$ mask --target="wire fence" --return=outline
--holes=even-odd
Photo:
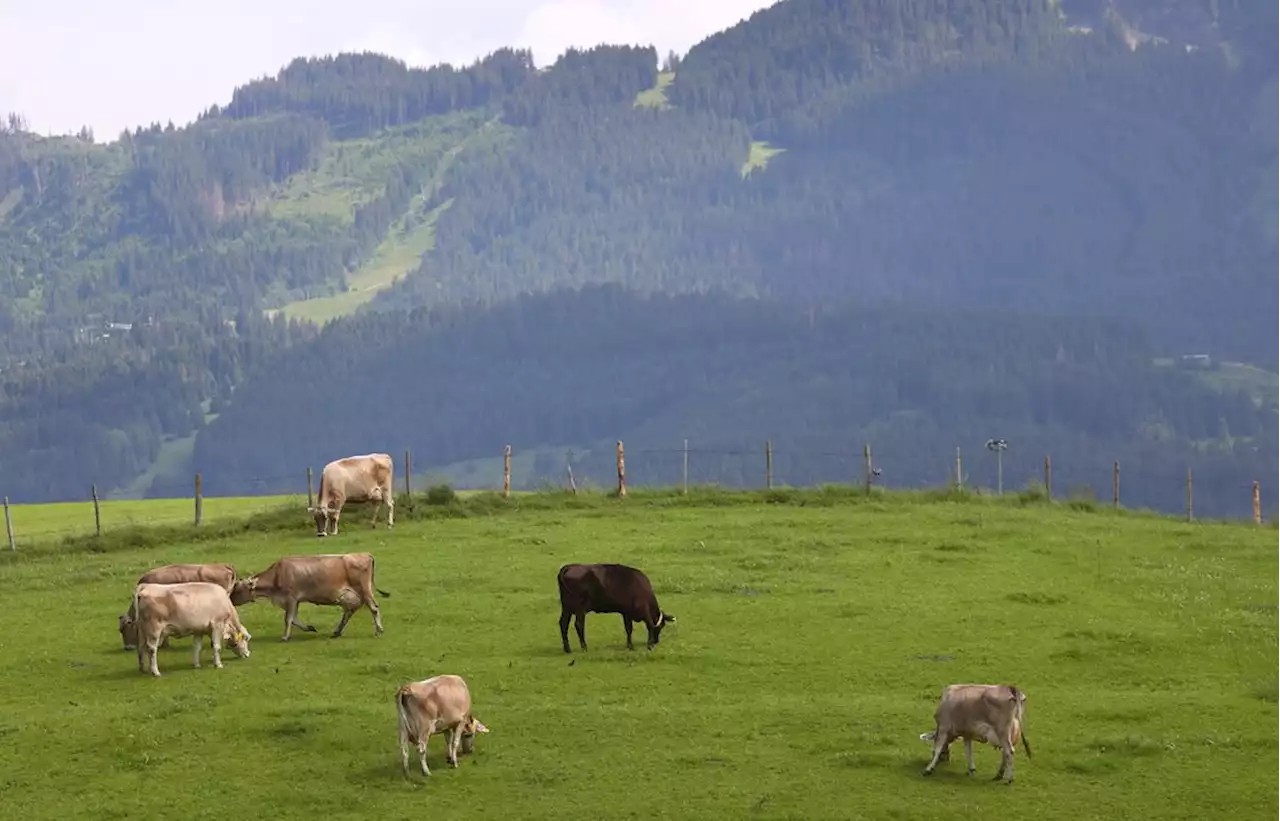
[[[1059,460],[1010,452],[1004,440],[988,440],[977,454],[963,455],[960,450],[908,460],[890,447],[886,456],[877,456],[869,443],[859,450],[792,446],[777,448],[769,440],[754,448],[693,446],[685,439],[679,446],[626,448],[623,442],[585,450],[541,448],[517,451],[506,445],[495,457],[417,470],[408,449],[395,462],[395,495],[424,493],[431,485],[446,484],[459,491],[489,490],[505,494],[554,489],[572,492],[606,492],[624,496],[629,488],[695,488],[706,485],[738,490],[836,485],[918,491],[948,487],[998,495],[1021,493],[1102,505],[1148,508],[1185,516],[1188,521],[1207,518],[1250,519],[1257,525],[1276,520],[1276,500],[1263,507],[1259,480],[1243,480],[1208,469],[1198,498],[1193,470],[1189,466],[1182,477],[1153,476],[1149,466],[1128,477],[1119,459],[1099,466],[1070,454]],[[11,550],[19,539],[37,541],[64,535],[101,534],[104,528],[148,524],[202,523],[209,518],[241,517],[279,506],[283,502],[311,505],[318,487],[319,471],[309,467],[271,475],[219,478],[196,473],[189,478],[159,477],[152,481],[141,499],[102,493],[92,482],[84,500],[17,506],[4,499],[6,529]]]

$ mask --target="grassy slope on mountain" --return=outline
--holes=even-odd
[[[984,44],[980,60],[948,62],[946,70],[898,76],[882,66],[864,77],[860,68],[841,85],[829,77],[807,96],[796,97],[824,63],[784,44],[804,41],[817,21],[802,17],[796,31],[762,28],[771,18],[764,12],[750,34],[724,45],[712,39],[692,51],[663,91],[677,107],[559,108],[514,133],[511,152],[463,155],[442,193],[455,203],[437,225],[437,248],[423,263],[423,276],[409,276],[373,300],[384,307],[505,298],[524,291],[603,281],[662,292],[716,288],[806,301],[852,296],[1110,316],[1148,328],[1173,353],[1184,346],[1275,368],[1270,296],[1276,296],[1276,249],[1267,215],[1274,212],[1274,197],[1259,199],[1260,183],[1274,166],[1275,137],[1252,127],[1268,81],[1228,66],[1219,54],[1148,48],[1135,52],[1105,39],[1045,37],[1039,51],[1004,57]],[[721,119],[707,109],[750,119],[770,115],[746,130],[744,121]],[[814,3],[787,3],[775,8],[813,9]]]
[[[986,312],[926,311],[899,306],[827,306],[812,313],[775,302],[689,295],[640,297],[612,286],[524,298],[479,313],[447,311],[372,315],[325,331],[314,344],[290,352],[287,366],[247,381],[229,408],[197,439],[195,459],[210,493],[234,494],[250,480],[266,480],[265,491],[294,489],[299,472],[343,453],[412,449],[418,469],[498,454],[508,442],[520,452],[548,445],[592,449],[574,464],[577,477],[607,484],[612,471],[612,442],[627,441],[629,473],[638,484],[671,484],[680,477],[679,442],[685,436],[698,451],[733,451],[733,455],[698,454],[691,462],[691,480],[756,485],[763,481],[761,443],[773,439],[775,476],[780,483],[810,484],[859,476],[862,443],[870,442],[889,485],[943,485],[957,444],[970,454],[969,470],[976,475],[990,465],[975,454],[991,435],[1013,442],[1005,461],[1007,487],[1020,487],[1039,472],[1044,453],[1053,454],[1059,493],[1086,483],[1102,489],[1115,458],[1124,465],[1127,503],[1170,509],[1181,503],[1178,481],[1189,464],[1197,473],[1197,510],[1239,515],[1250,479],[1275,472],[1275,412],[1256,407],[1248,395],[1211,390],[1187,370],[1153,367],[1150,347],[1139,332],[1110,322]],[[307,407],[304,424],[284,408],[322,383],[343,386]],[[563,482],[564,460],[548,452],[528,479]],[[1240,438],[1203,452],[1192,443],[1217,437],[1224,428]],[[375,433],[365,421],[372,412],[380,419]]]
[[[422,188],[486,118],[481,112],[447,113],[459,106],[491,102],[519,82],[524,59],[508,55],[462,71],[402,72],[402,86],[384,76],[397,61],[367,56],[295,63],[278,78],[243,87],[225,112],[213,110],[189,128],[141,128],[106,147],[71,138],[45,139],[7,129],[0,136],[0,316],[0,452],[6,464],[25,467],[11,475],[5,490],[16,498],[73,498],[92,480],[107,491],[159,471],[152,459],[182,462],[181,443],[201,425],[200,402],[225,403],[247,367],[308,331],[255,317],[260,308],[347,288],[346,272],[356,271],[355,288],[375,286],[413,266],[430,242],[432,213],[421,214]],[[317,118],[328,104],[331,117],[346,112],[342,128]],[[398,121],[425,112],[436,116],[406,125]],[[368,140],[360,123],[385,129]],[[354,308],[360,292],[338,295]],[[105,322],[133,323],[134,328],[103,328]],[[308,76],[302,90],[290,85],[300,73]],[[59,435],[48,427],[54,417],[62,422]],[[129,393],[139,383],[149,386],[145,394]],[[341,73],[340,87],[325,86]]]
[[[519,293],[604,281],[659,293],[714,288],[812,303],[852,296],[1083,315],[1104,313],[1152,331],[1158,355],[1197,350],[1275,368],[1273,315],[1263,312],[1275,290],[1275,205],[1274,60],[1260,59],[1275,43],[1253,37],[1240,16],[1275,14],[1240,3],[1222,12],[1220,30],[1236,49],[1138,49],[1111,36],[1067,37],[1052,4],[922,0],[849,4],[788,0],[703,43],[659,76],[653,49],[607,48],[566,54],[551,71],[534,73],[524,53],[503,51],[467,69],[416,70],[370,54],[294,62],[276,77],[249,83],[189,130],[150,129],[101,152],[64,141],[56,163],[0,137],[0,234],[19,298],[0,301],[0,359],[30,363],[5,385],[9,430],[0,430],[0,454],[57,450],[61,461],[92,450],[93,471],[108,484],[130,478],[166,438],[190,433],[155,421],[199,416],[151,409],[107,427],[92,409],[116,390],[113,378],[65,335],[86,322],[146,317],[199,323],[211,349],[188,355],[204,373],[170,372],[194,385],[190,399],[224,405],[246,369],[305,332],[243,321],[233,333],[222,325],[232,314],[287,304],[286,315],[326,319],[363,305],[385,308],[507,298]],[[69,422],[96,432],[63,446],[31,433],[50,396],[42,371],[59,356],[81,376]],[[230,367],[212,348],[242,345],[255,355]],[[135,456],[108,471],[123,430]],[[498,109],[504,122],[469,140],[472,130]],[[137,368],[167,354],[135,348]],[[340,322],[335,331],[356,344],[359,332]]]

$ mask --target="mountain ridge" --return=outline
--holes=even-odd
[[[30,474],[54,458],[62,478],[87,470],[103,488],[135,484],[167,442],[193,439],[197,467],[208,436],[234,451],[235,407],[263,408],[253,386],[288,380],[291,362],[307,361],[326,337],[352,362],[371,352],[369,330],[393,347],[413,337],[418,308],[460,308],[477,316],[528,296],[616,285],[636,294],[728,294],[763,299],[785,312],[850,301],[922,308],[920,335],[935,334],[948,307],[1021,315],[1105,316],[1149,333],[1148,360],[1201,352],[1274,370],[1275,219],[1276,134],[1263,126],[1275,103],[1275,44],[1256,34],[1276,9],[1249,3],[1223,4],[1215,21],[1182,0],[1115,3],[914,0],[908,3],[784,0],[660,65],[653,47],[613,46],[569,51],[547,69],[534,70],[528,52],[505,48],[465,66],[417,69],[371,53],[295,60],[275,76],[252,81],[186,128],[139,128],[100,148],[76,139],[38,140],[11,125],[0,135],[0,411],[0,458]],[[76,492],[83,478],[23,479],[15,491],[51,498]],[[1265,432],[1267,417],[1242,419],[1225,402],[1217,411],[1250,438]],[[115,399],[121,382],[152,386],[130,406]],[[737,309],[708,301],[707,322],[729,322]],[[922,348],[904,340],[901,367],[919,369]],[[768,405],[772,387],[742,383],[742,392]],[[52,401],[60,404],[61,435],[46,423]],[[709,345],[702,354],[709,363],[732,358]],[[678,424],[657,412],[640,427]],[[1210,397],[1181,382],[1192,405]],[[393,401],[375,385],[370,401]],[[399,318],[363,321],[369,311]]]

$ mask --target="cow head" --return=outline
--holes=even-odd
[[[648,632],[648,638],[647,646],[650,650],[659,643],[660,634],[664,626],[671,623],[675,623],[676,619],[674,615],[660,611],[658,619],[655,624],[651,626],[647,626]]]
[[[249,642],[252,637],[248,630],[241,626],[227,621],[224,627],[223,641],[231,646],[240,658],[248,658],[250,655]]]
[[[462,736],[460,744],[460,749],[463,754],[471,754],[474,750],[475,735],[478,733],[487,733],[491,731],[481,722],[473,716],[469,715],[465,721],[462,728]]]
[[[243,604],[252,602],[256,600],[256,593],[257,577],[251,577],[246,579],[237,579],[229,592],[231,603],[235,606],[239,606]]]
[[[306,511],[311,514],[316,525],[317,533],[318,538],[328,535],[327,530],[328,517],[326,507],[323,505],[309,506]]]
[[[138,639],[136,622],[127,613],[118,616],[118,629],[121,636],[124,650],[131,650],[136,649]]]

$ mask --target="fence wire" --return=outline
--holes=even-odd
[[[957,460],[955,452],[933,454],[923,460],[889,446],[880,450],[777,446],[770,442],[751,447],[697,446],[623,448],[623,470],[627,489],[713,486],[733,489],[798,488],[834,485],[916,490],[956,486],[959,466],[959,485],[981,493],[1028,494],[1049,492],[1057,500],[1077,500],[1101,506],[1144,507],[1175,515],[1191,510],[1194,518],[1275,520],[1277,508],[1274,490],[1263,496],[1259,485],[1255,512],[1255,481],[1240,481],[1209,469],[1197,489],[1194,473],[1153,480],[1149,469],[1140,472],[1146,478],[1135,482],[1122,464],[1085,461],[1070,453],[1051,458],[1007,450],[998,458],[982,448]],[[395,494],[422,493],[432,485],[446,483],[458,490],[526,491],[574,487],[580,491],[614,491],[618,486],[618,459],[614,445],[581,450],[544,448],[511,451],[509,460],[500,448],[494,457],[441,467],[406,454],[396,459]],[[68,532],[68,520],[75,519],[74,532],[124,524],[193,522],[197,478],[160,476],[139,492],[104,491],[89,482],[83,498],[9,514],[9,523],[22,539]],[[200,473],[203,516],[276,505],[283,495],[303,504],[319,488],[320,466],[311,468],[312,485],[309,489],[307,467],[267,475],[220,477]],[[126,503],[140,498],[156,501],[144,510]],[[405,456],[414,469],[406,482]],[[98,493],[98,512],[94,514],[93,491]]]

